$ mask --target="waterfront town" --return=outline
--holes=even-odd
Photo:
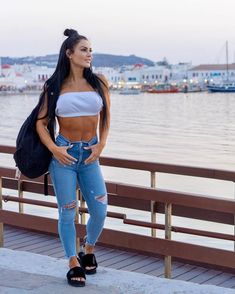
[[[93,67],[93,71],[100,74],[104,74],[108,81],[111,90],[120,92],[120,94],[138,94],[139,92],[162,93],[189,92],[195,92],[207,90],[208,85],[222,83],[224,80],[235,81],[235,63],[229,64],[202,64],[194,66],[190,63],[185,62],[181,62],[177,64],[170,64],[165,57],[162,61],[156,62],[151,66],[141,63],[111,67],[103,66]],[[54,67],[50,64],[39,65],[34,63],[16,64],[11,64],[3,63],[0,57],[0,93],[37,92],[41,90],[44,83],[50,77],[54,71]]]

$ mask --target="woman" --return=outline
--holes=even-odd
[[[73,286],[85,286],[85,274],[92,274],[96,272],[97,264],[94,252],[94,246],[103,228],[107,206],[107,193],[103,177],[100,168],[98,159],[106,143],[110,122],[110,101],[107,83],[104,77],[93,73],[91,68],[92,52],[90,43],[86,37],[79,35],[76,30],[66,29],[64,34],[67,38],[63,43],[60,50],[58,62],[55,72],[46,82],[39,101],[40,109],[36,125],[36,129],[42,142],[53,154],[49,169],[57,200],[59,214],[58,229],[60,238],[66,254],[69,260],[69,270],[67,274],[68,283]],[[74,222],[77,204],[76,195],[76,188],[77,182],[87,205],[90,216],[86,228],[85,254],[80,253],[78,258],[76,250],[76,235]],[[54,142],[55,117],[57,118],[59,129],[59,134]],[[99,141],[96,133],[99,124]]]

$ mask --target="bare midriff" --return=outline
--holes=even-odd
[[[93,137],[97,134],[96,133],[98,122],[98,115],[94,115],[96,116],[92,116],[70,117],[57,117],[59,125],[59,133],[66,138],[71,141],[88,141]]]

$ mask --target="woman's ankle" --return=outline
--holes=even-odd
[[[69,259],[69,267],[71,268],[72,267],[79,266],[79,262],[78,261],[77,256],[71,256]]]
[[[94,252],[94,250],[95,246],[87,244],[85,244],[85,254],[93,254]]]

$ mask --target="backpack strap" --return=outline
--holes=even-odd
[[[48,178],[49,172],[48,172],[44,174],[44,195],[47,196],[48,196]]]

